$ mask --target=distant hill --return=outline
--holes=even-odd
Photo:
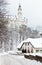
[[[41,32],[42,32],[42,26],[37,26],[36,29]]]

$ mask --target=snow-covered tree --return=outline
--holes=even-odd
[[[5,44],[4,45],[6,48],[6,44],[8,40],[8,31],[7,26],[8,20],[6,18],[6,9],[4,7],[6,4],[5,0],[0,0],[0,38],[1,44],[0,42],[1,46],[4,41]]]

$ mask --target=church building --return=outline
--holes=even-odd
[[[17,13],[17,16],[7,16],[7,19],[8,19],[8,26],[7,26],[9,31],[9,46],[11,50],[11,47],[14,49],[14,46],[16,46],[17,47],[18,44],[23,40],[23,36],[21,36],[21,31],[22,31],[22,28],[21,28],[23,26],[25,28],[26,26],[28,26],[28,19],[27,18],[23,17],[23,14],[22,14],[22,8],[21,5],[19,4],[19,7],[18,7],[18,13]],[[20,28],[21,28],[21,29]],[[25,38],[25,37],[24,37]],[[12,47],[13,46],[13,47]]]
[[[24,18],[22,13],[22,8],[21,8],[21,5],[19,4],[19,7],[18,7],[18,13],[17,16],[10,16],[10,15],[8,15],[6,16],[6,20],[8,20],[7,28],[8,28],[8,35],[7,36],[8,36],[8,39],[7,42],[4,42],[4,40],[0,46],[0,51],[4,52],[4,51],[10,51],[10,50],[14,50],[16,46],[17,47],[18,44],[20,43],[21,41],[24,40],[25,37],[23,39],[23,35],[25,36],[24,34],[21,33],[23,32],[23,29],[25,29],[28,26],[28,19],[26,19],[25,17]],[[0,43],[1,43],[1,40]],[[24,28],[22,29],[22,28]],[[24,31],[25,32],[25,31]],[[21,34],[22,34],[22,35]]]
[[[7,17],[9,18],[9,24],[11,29],[11,27],[16,28],[17,27],[18,29],[21,25],[25,25],[28,26],[28,19],[24,17],[23,17],[21,5],[19,4],[17,16],[11,16]]]

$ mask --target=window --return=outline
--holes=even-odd
[[[31,53],[33,53],[33,48],[31,48]]]
[[[25,43],[25,46],[27,46],[27,43]]]
[[[39,52],[39,50],[36,50],[36,52]]]
[[[39,51],[42,53],[42,50]]]

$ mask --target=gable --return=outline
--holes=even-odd
[[[29,38],[21,42],[18,46],[18,48],[21,48],[23,44],[23,43],[27,43],[30,42],[33,47],[36,48],[42,48],[42,38],[34,38],[36,39],[32,38]]]

